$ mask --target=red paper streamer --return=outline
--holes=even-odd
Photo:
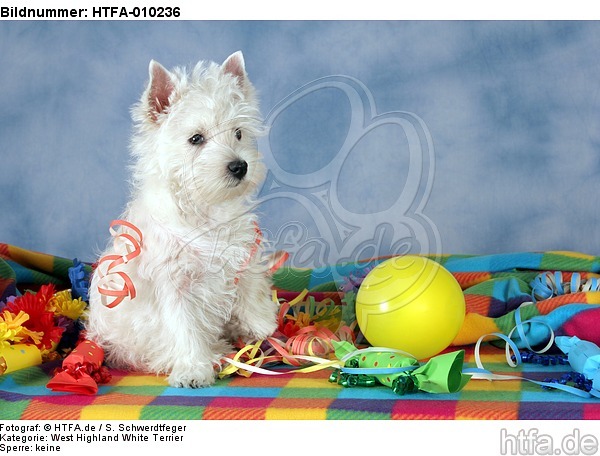
[[[99,293],[105,297],[114,298],[112,302],[106,304],[108,308],[112,308],[118,305],[127,297],[134,299],[136,295],[136,290],[134,285],[129,276],[123,271],[113,270],[117,267],[130,261],[140,255],[141,251],[143,236],[141,231],[134,225],[124,220],[113,220],[109,226],[111,234],[116,240],[120,238],[124,243],[125,253],[106,255],[99,260],[96,271],[100,275],[100,280],[97,288]],[[115,275],[120,277],[122,284],[122,289],[116,290],[99,285],[105,282],[114,282],[116,279]],[[116,226],[120,226],[131,229],[137,236],[137,238],[132,235],[122,231],[118,232],[113,228]],[[102,264],[108,264],[104,272]],[[115,241],[115,249],[119,248]],[[109,280],[108,276],[113,276]]]

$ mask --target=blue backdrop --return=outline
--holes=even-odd
[[[1,156],[0,241],[61,256],[92,260],[108,236],[108,222],[118,216],[128,197],[127,174],[130,109],[145,85],[150,58],[167,66],[188,65],[204,59],[221,61],[239,48],[244,52],[248,72],[260,94],[263,115],[270,131],[258,144],[271,171],[261,194],[261,226],[275,245],[290,250],[297,265],[310,266],[369,256],[403,252],[490,253],[560,249],[599,254],[597,187],[600,164],[600,22],[453,22],[195,22],[18,22],[0,23],[0,94],[0,146]]]

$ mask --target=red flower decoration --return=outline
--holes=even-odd
[[[52,284],[48,284],[40,287],[39,291],[34,295],[39,301],[44,303],[45,307],[47,305],[50,300],[54,295],[56,292],[55,286]],[[52,309],[47,309],[50,310]]]
[[[53,312],[45,312],[39,320],[35,328],[29,328],[32,330],[38,331],[44,333],[40,344],[40,348],[45,349],[51,348],[53,343],[59,343],[64,330],[65,329],[62,327],[55,326],[55,318]]]
[[[14,314],[18,314],[20,310],[29,315],[29,320],[22,324],[29,330],[43,333],[42,341],[38,344],[38,348],[45,349],[51,348],[52,344],[60,341],[64,328],[56,326],[54,312],[47,308],[48,303],[54,294],[55,290],[54,285],[43,285],[37,293],[26,292],[24,295],[18,297],[12,302],[7,304],[5,309]]]
[[[278,328],[280,332],[288,338],[290,338],[296,335],[301,328],[293,321],[288,321],[286,322]]]

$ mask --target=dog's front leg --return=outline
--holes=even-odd
[[[265,274],[264,267],[256,266],[245,271],[239,277],[237,293],[237,301],[233,308],[231,320],[228,327],[229,337],[234,341],[240,338],[246,342],[263,339],[272,335],[277,327],[277,315],[278,305],[271,298],[271,279]]]
[[[189,387],[196,388],[210,385],[214,383],[218,366],[225,346],[221,340],[222,327],[217,324],[217,318],[210,315],[210,310],[205,309],[202,296],[196,296],[192,293],[185,293],[185,285],[181,284],[178,288],[164,287],[159,292],[165,328],[169,334],[168,342],[165,346],[165,359],[159,361],[171,366],[168,380],[170,385],[176,387]]]

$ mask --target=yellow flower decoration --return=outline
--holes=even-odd
[[[70,290],[65,290],[56,293],[49,301],[48,305],[55,314],[58,315],[64,316],[72,320],[77,320],[82,314],[87,304],[81,298],[73,299]]]
[[[311,316],[307,313],[303,312],[299,312],[296,318],[295,319],[299,327],[303,328],[304,327],[311,325]]]
[[[318,328],[326,328],[335,333],[339,328],[341,326],[341,322],[339,316],[338,318],[334,317],[330,317],[330,318],[315,322],[315,326]]]
[[[73,299],[72,298],[71,291],[68,289],[62,291],[56,292],[49,300],[46,306],[46,309],[53,312],[58,315],[59,309],[62,304],[63,303]]]
[[[317,309],[311,309],[307,312],[299,311],[294,315],[287,315],[286,318],[295,321],[298,327],[302,328],[313,325],[317,328],[327,328],[333,332],[337,331],[340,326],[340,315],[341,311],[337,309],[332,310],[329,308],[324,308],[317,311]]]
[[[22,327],[20,332],[19,334],[30,338],[32,342],[36,345],[40,344],[43,338],[44,334],[43,332],[34,331],[30,330],[25,327]]]
[[[30,318],[26,313],[21,310],[15,318],[15,315],[5,310],[0,316],[0,346],[6,347],[12,343],[18,343],[23,339],[22,334],[23,329],[22,324]]]
[[[0,348],[4,348],[10,346],[14,342],[21,342],[21,337],[17,336],[17,330],[10,328],[8,324],[4,322],[0,322]]]
[[[1,315],[2,320],[7,324],[8,328],[17,330],[27,321],[29,320],[29,315],[21,310],[16,316],[12,313],[6,310]]]
[[[34,344],[39,344],[43,336],[43,333],[29,330],[22,324],[29,320],[29,315],[23,311],[19,311],[17,315],[5,310],[0,316],[0,346],[7,346],[11,343],[18,343],[24,341],[29,337]]]

